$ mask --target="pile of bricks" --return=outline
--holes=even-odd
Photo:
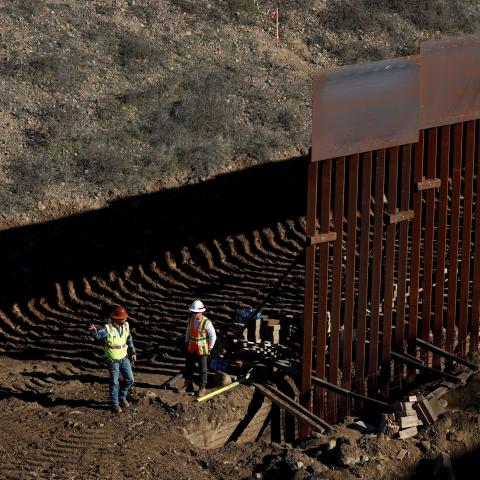
[[[426,398],[421,395],[404,397],[402,401],[397,401],[393,406],[394,410],[394,414],[383,414],[379,429],[381,433],[393,438],[405,439],[413,437],[418,434],[418,427],[432,424],[438,419],[438,415],[441,414],[446,406],[446,400],[440,401],[434,396],[430,396],[430,398]]]
[[[276,345],[280,343],[280,334],[281,324],[280,320],[270,319],[268,317],[264,317],[263,321],[264,327],[264,335],[265,339],[272,342],[272,344]]]
[[[248,341],[256,342],[260,342],[261,340],[261,319],[259,318],[255,318],[255,319],[251,321],[247,328],[243,331],[243,340]]]
[[[239,346],[242,350],[252,352],[256,354],[260,354],[266,359],[276,359],[279,355],[278,348],[269,341],[257,341],[259,342],[248,341],[241,339],[234,339],[233,343]]]

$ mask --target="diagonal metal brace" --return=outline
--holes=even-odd
[[[454,361],[460,364],[462,364],[474,370],[478,370],[478,366],[453,354],[450,353],[434,345],[419,338],[417,338],[416,341],[417,345],[436,354],[440,356]]]
[[[453,375],[443,371],[429,367],[422,362],[411,356],[406,354],[402,354],[391,350],[391,358],[411,366],[421,371],[446,378],[455,383],[459,383],[460,379]]]
[[[367,402],[374,404],[377,406],[388,409],[393,408],[388,404],[379,400],[356,393],[339,386],[333,384],[323,379],[321,379],[315,376],[312,376],[312,381],[326,389],[334,392],[341,395],[358,399]]]

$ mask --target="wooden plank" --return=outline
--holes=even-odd
[[[396,223],[391,223],[387,226],[386,233],[385,270],[384,297],[384,309],[383,330],[382,353],[382,364],[390,362],[390,354],[392,343],[392,326],[394,286],[395,252]],[[387,192],[388,212],[391,215],[396,213],[397,209],[397,193],[398,177],[399,147],[394,147],[389,150],[388,188]]]
[[[418,331],[419,309],[419,293],[420,259],[421,234],[422,222],[422,191],[418,190],[413,193],[413,205],[414,217],[412,225],[411,242],[411,280],[410,285],[409,308],[408,343],[408,353],[413,356],[416,356],[416,339]],[[421,130],[419,142],[415,146],[413,173],[413,181],[418,182],[423,176],[424,138],[424,132]],[[413,379],[415,372],[414,368],[408,367],[407,373],[409,381]]]
[[[257,390],[279,407],[287,412],[298,420],[309,429],[322,433],[325,431],[325,428],[307,416],[298,409],[294,408],[276,395],[267,389],[262,385],[255,383],[254,385]]]
[[[321,233],[316,235],[312,237],[308,237],[307,242],[310,245],[314,245],[331,242],[336,240],[337,236],[336,232],[328,232],[324,233]]]
[[[437,178],[428,178],[430,179],[420,181],[416,181],[415,183],[417,187],[417,191],[423,191],[432,189],[436,189],[440,188],[441,184],[441,179]],[[435,127],[435,132],[437,132],[437,130]]]
[[[328,284],[329,262],[329,243],[323,243],[318,246],[319,252],[318,306],[317,319],[317,336],[316,365],[315,370],[317,374],[325,375],[326,371],[326,352],[328,317]],[[320,180],[321,188],[318,197],[319,204],[317,208],[319,211],[319,217],[320,231],[326,232],[330,230],[331,179],[332,167],[332,160],[330,159],[321,163],[320,168]],[[314,393],[314,412],[320,416],[324,416],[324,391],[316,386]]]
[[[345,157],[341,157],[336,160],[335,177],[335,197],[333,217],[335,231],[340,240],[336,242],[333,247],[332,286],[331,323],[330,348],[330,361],[328,378],[331,383],[338,384],[338,376],[340,348],[340,321],[342,301],[341,302],[342,284],[343,246],[343,234],[345,175]],[[328,397],[328,415],[327,419],[332,422],[337,421],[337,396],[329,390]]]
[[[463,356],[468,352],[466,348],[470,293],[470,274],[471,252],[472,230],[473,196],[473,178],[474,166],[475,144],[475,121],[466,122],[465,170],[463,213],[463,228],[462,243],[461,266],[460,297],[458,338],[459,346],[459,355]]]
[[[358,175],[359,171],[359,156],[355,155],[349,158],[348,192],[347,235],[346,258],[346,273],[344,326],[343,350],[342,385],[347,389],[351,390],[352,359],[353,339],[354,310],[355,308],[355,293],[356,261],[357,244],[356,240],[357,220]],[[347,402],[346,407],[349,415],[349,403]],[[317,374],[317,377],[323,378],[324,376]]]
[[[361,226],[360,231],[359,284],[358,299],[357,332],[356,367],[356,372],[357,382],[355,386],[360,393],[365,393],[364,385],[365,369],[365,350],[367,319],[368,290],[367,286],[369,281],[370,243],[370,219],[371,197],[372,169],[372,153],[370,152],[363,155],[362,160]]]
[[[450,250],[448,276],[448,296],[447,319],[447,329],[446,350],[452,353],[454,346],[457,309],[457,292],[458,270],[459,225],[461,176],[462,162],[463,124],[455,124],[454,129],[452,179],[452,192],[450,226]]]
[[[480,317],[480,263],[478,259],[480,259],[480,148],[477,148],[476,159],[475,157],[476,177],[475,206],[475,235],[474,258],[477,260],[474,262],[473,283],[472,310],[472,319],[471,334],[470,351],[475,353],[478,349],[479,343]],[[480,122],[476,121],[476,144],[480,146]]]
[[[430,189],[425,193],[425,228],[424,259],[423,291],[421,337],[429,340],[431,327],[432,304],[433,274],[434,237],[435,203],[435,190]],[[427,143],[428,147],[427,156],[427,178],[435,178],[436,174],[437,150],[438,130],[435,127],[427,132]],[[427,364],[428,355],[424,359]]]
[[[394,224],[406,221],[410,221],[414,218],[414,214],[413,210],[402,210],[395,213],[389,215],[389,224]]]
[[[303,325],[303,349],[302,362],[301,395],[300,400],[303,407],[311,410],[311,370],[312,372],[313,334],[314,298],[315,266],[315,253],[317,247],[313,246],[306,246],[305,295]],[[316,217],[318,174],[318,163],[310,163],[308,167],[307,208],[307,215],[306,232],[307,236],[314,236],[316,229]],[[303,438],[308,435],[308,429],[304,428],[300,430],[300,436]]]
[[[449,175],[450,147],[450,126],[445,126],[440,128],[440,177],[442,182],[439,194],[438,217],[438,224],[436,242],[437,256],[436,271],[435,310],[433,341],[435,346],[442,348],[442,339],[444,312],[445,275],[446,257],[446,247],[448,200],[448,193],[449,187],[448,183]],[[437,368],[440,367],[442,357],[434,356],[433,361],[433,366]],[[422,339],[428,341],[429,339],[424,337],[422,333]]]
[[[384,199],[385,163],[386,152],[384,149],[377,151],[375,161],[375,202],[374,225],[373,254],[373,258],[371,288],[371,317],[369,347],[369,374],[374,380],[371,386],[375,389],[376,382],[375,378],[378,372],[378,360],[379,324],[381,291],[382,269],[382,258]]]

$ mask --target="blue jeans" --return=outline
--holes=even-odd
[[[109,389],[110,401],[113,407],[119,405],[119,401],[126,400],[128,391],[134,382],[134,377],[129,358],[126,357],[120,360],[108,360],[107,365],[110,375],[110,382]],[[121,372],[123,379],[119,390],[119,378]]]

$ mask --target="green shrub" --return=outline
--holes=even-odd
[[[32,77],[33,81],[37,82],[46,86],[51,90],[56,91],[64,91],[71,90],[77,84],[83,81],[84,76],[78,64],[74,64],[58,56],[52,54],[30,60],[26,68],[26,73]]]
[[[474,32],[474,20],[469,16],[467,7],[469,2],[457,0],[365,0],[366,8],[368,12],[373,13],[381,9],[398,15],[420,28],[426,29],[433,32],[440,31],[443,33],[454,32],[461,30],[465,32]]]
[[[234,126],[236,112],[233,104],[229,98],[233,87],[231,80],[224,71],[214,68],[207,68],[194,72],[181,82],[172,82],[169,86],[149,91],[158,98],[157,107],[147,115],[137,131],[139,136],[144,135],[155,149],[162,148],[169,152],[170,162],[183,168],[190,168],[201,175],[211,172],[230,159],[232,153],[228,145],[228,138]],[[148,103],[148,97],[136,93],[134,98],[138,103],[139,99]]]
[[[50,185],[59,183],[64,180],[65,176],[62,166],[57,157],[49,155],[47,152],[37,152],[37,155],[26,155],[21,158],[15,158],[7,163],[7,173],[11,183],[9,190],[14,198],[23,199],[28,203],[34,204],[39,201],[45,198],[46,193]]]
[[[120,36],[118,46],[118,53],[121,66],[127,66],[134,62],[141,60],[149,60],[155,62],[159,61],[160,55],[158,49],[154,46],[150,40],[139,36],[134,36],[130,33],[122,33]]]
[[[6,59],[0,61],[0,75],[2,76],[9,77],[15,75],[18,71],[20,67],[18,63],[12,60],[6,60]]]
[[[473,31],[473,22],[465,8],[465,1],[455,0],[328,0],[326,9],[319,14],[320,18],[324,24],[333,30],[342,32],[355,31],[377,31],[388,29],[390,24],[395,21],[395,16],[403,19],[418,27],[434,32],[438,30],[444,33],[461,30],[466,32]],[[396,33],[401,36],[401,31]]]

